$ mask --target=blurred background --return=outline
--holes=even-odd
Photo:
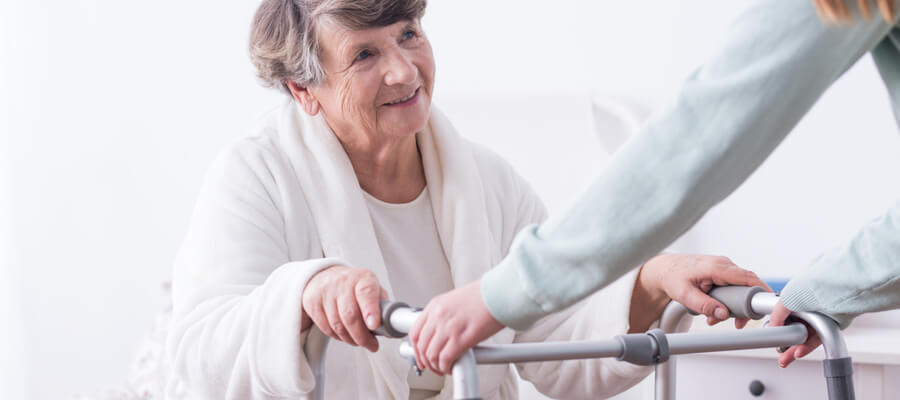
[[[258,116],[286,99],[280,92],[259,86],[247,55],[248,28],[258,0],[218,1],[4,0],[0,5],[0,311],[0,399],[60,399],[79,394],[90,396],[125,387],[137,347],[153,326],[155,315],[169,304],[165,287],[204,172],[216,154],[228,143],[244,135]],[[681,1],[499,0],[432,0],[423,25],[433,45],[437,66],[435,103],[445,111],[463,135],[493,147],[531,181],[552,212],[561,210],[602,166],[624,129],[605,113],[610,108],[639,117],[672,99],[682,79],[703,62],[746,1],[685,0]],[[789,278],[823,250],[844,242],[862,223],[879,215],[899,198],[900,140],[884,88],[868,56],[836,83],[773,156],[741,189],[712,211],[672,250],[721,254],[769,279]],[[900,328],[898,312],[862,317],[862,326]]]

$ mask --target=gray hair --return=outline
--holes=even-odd
[[[353,30],[387,26],[402,20],[419,20],[424,14],[427,0],[263,0],[256,13],[252,22],[249,47],[251,59],[263,84],[270,87],[281,87],[289,93],[286,82],[292,81],[303,87],[312,86],[322,82],[326,76],[321,63],[316,25],[324,19]]]

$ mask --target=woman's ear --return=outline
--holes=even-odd
[[[319,112],[319,103],[307,88],[299,86],[296,82],[288,80],[286,83],[293,97],[300,103],[302,107],[309,115],[314,116]]]

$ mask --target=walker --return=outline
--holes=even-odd
[[[673,333],[684,318],[693,313],[679,303],[672,301],[664,311],[660,320],[660,328],[643,333],[619,335],[610,340],[530,343],[476,346],[463,354],[452,367],[453,395],[455,400],[480,400],[478,377],[476,371],[476,364],[499,364],[614,357],[621,361],[641,365],[655,365],[655,400],[670,400],[675,398],[675,355],[761,348],[774,348],[804,343],[807,338],[807,328],[799,322],[780,327],[769,327],[725,332]],[[823,365],[829,400],[855,400],[852,377],[852,363],[839,328],[832,319],[817,313],[798,312],[791,316],[807,323],[821,338],[826,355]],[[778,299],[777,295],[758,287],[729,286],[715,288],[708,293],[727,307],[732,317],[758,320],[771,312]],[[382,326],[376,330],[376,334],[397,338],[405,337],[421,311],[400,302],[382,302]],[[322,334],[312,335],[308,338],[305,348],[316,382],[314,391],[306,396],[309,400],[324,400],[324,360],[328,337]],[[407,342],[400,346],[400,356],[411,359],[415,356],[412,346]]]

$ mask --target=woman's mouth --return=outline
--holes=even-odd
[[[408,95],[404,97],[388,103],[385,103],[386,106],[390,106],[394,107],[399,106],[404,106],[412,104],[417,100],[419,92],[419,88]]]

